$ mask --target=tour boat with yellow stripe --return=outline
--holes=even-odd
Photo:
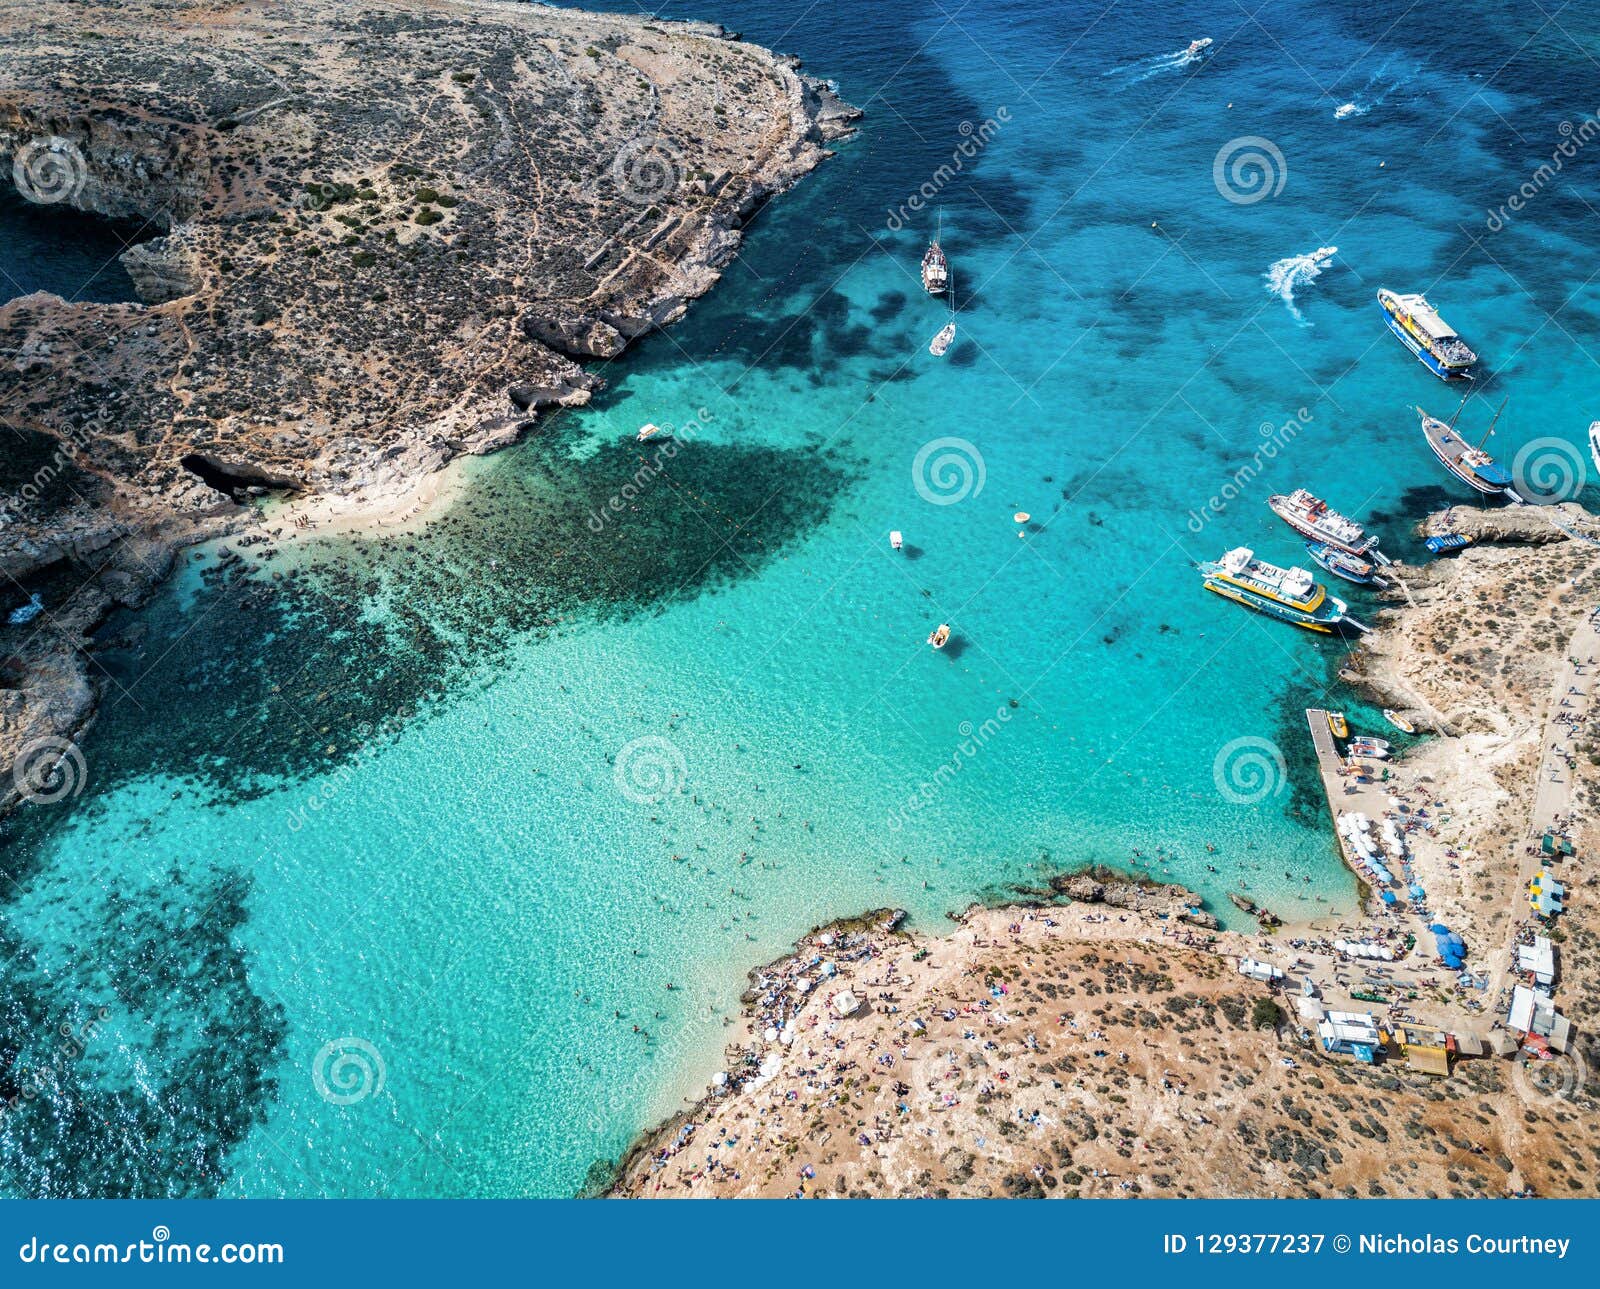
[[[1445,322],[1421,293],[1403,294],[1380,288],[1376,296],[1385,314],[1388,326],[1407,348],[1434,374],[1445,380],[1471,377],[1471,368],[1479,358]]]
[[[1200,563],[1205,588],[1255,611],[1318,633],[1330,634],[1343,625],[1364,631],[1366,627],[1349,617],[1347,603],[1331,595],[1304,568],[1282,568],[1255,558],[1253,550],[1242,547],[1227,551],[1219,561]]]

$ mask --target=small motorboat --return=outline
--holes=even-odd
[[[647,440],[660,432],[660,427],[652,423],[646,423],[639,430],[636,436],[636,441],[642,442]]]
[[[1461,534],[1451,533],[1426,538],[1424,544],[1429,553],[1437,555],[1464,548],[1471,544],[1471,538]]]
[[[1214,43],[1211,37],[1202,37],[1191,42],[1184,51],[1185,56],[1191,58],[1197,57],[1203,51]]]
[[[1409,734],[1415,734],[1415,725],[1398,712],[1387,708],[1381,711],[1385,719],[1391,724],[1403,732]]]
[[[1600,419],[1591,423],[1588,429],[1588,439],[1591,455],[1597,470],[1600,470]]]
[[[1379,737],[1367,735],[1357,735],[1351,741],[1352,745],[1364,745],[1387,751],[1392,746],[1389,742]]]
[[[1390,753],[1386,748],[1381,748],[1363,743],[1351,742],[1346,749],[1351,758],[1368,758],[1381,761],[1389,759]]]
[[[34,593],[26,604],[12,611],[9,615],[7,620],[10,625],[25,625],[39,616],[43,610],[42,600],[38,594]]]
[[[927,643],[935,649],[941,649],[945,646],[951,635],[951,628],[949,624],[941,624],[927,637]]]
[[[1319,566],[1330,573],[1352,583],[1383,587],[1388,584],[1377,573],[1374,564],[1324,543],[1307,543],[1306,550],[1311,559]]]
[[[892,549],[897,551],[903,549],[903,536],[900,530],[892,530],[889,536],[890,545]]]
[[[1336,738],[1347,738],[1349,734],[1349,729],[1347,721],[1343,713],[1338,711],[1329,711],[1326,716],[1331,731]]]

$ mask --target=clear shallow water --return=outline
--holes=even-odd
[[[691,11],[803,56],[869,112],[861,137],[757,220],[740,260],[684,323],[604,368],[608,391],[517,449],[469,465],[465,501],[422,536],[296,556],[300,577],[239,583],[211,557],[192,563],[141,619],[106,628],[112,699],[84,749],[90,781],[75,805],[24,811],[6,834],[11,1027],[28,1051],[59,1022],[109,1008],[82,1058],[54,1062],[52,1107],[0,1119],[6,1190],[352,1194],[566,1194],[713,1071],[744,973],[820,919],[894,903],[936,928],[944,912],[1063,867],[1143,856],[1217,905],[1240,883],[1287,912],[1350,906],[1303,746],[1302,708],[1327,696],[1363,716],[1329,681],[1343,651],[1200,594],[1191,563],[1242,542],[1283,563],[1301,554],[1263,499],[1304,482],[1376,524],[1394,555],[1416,555],[1409,522],[1456,494],[1425,450],[1409,405],[1455,402],[1386,332],[1372,297],[1378,285],[1427,288],[1488,360],[1480,422],[1506,393],[1500,453],[1549,435],[1577,444],[1598,400],[1589,178],[1577,167],[1495,234],[1484,222],[1586,111],[1585,81],[1560,33],[1504,28],[1469,51],[1411,44],[1356,6],[1190,6],[1090,25],[1098,9],[875,7],[870,19],[704,0]],[[895,232],[888,219],[989,118],[1001,128],[939,199],[962,306],[958,343],[941,363],[925,351],[943,316],[914,278],[932,210]],[[1269,139],[1288,171],[1281,192],[1251,205],[1224,201],[1212,178],[1219,148],[1246,135]],[[1241,806],[1217,789],[1217,755],[1240,738],[1275,742],[1287,761],[1282,791]],[[918,493],[918,451],[954,437],[983,488],[943,506]],[[1287,302],[1267,288],[1272,264],[1332,244],[1340,254]],[[628,441],[643,420],[683,425],[703,406],[705,427],[668,459]],[[1206,505],[1270,441],[1282,447],[1220,515]],[[666,469],[595,531],[587,517],[656,460]],[[1198,66],[1172,56],[1201,33],[1216,43]],[[921,643],[939,620],[958,634],[941,655]]]

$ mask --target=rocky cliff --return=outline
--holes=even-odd
[[[705,26],[474,0],[320,0],[314,7],[254,2],[219,7],[194,0],[43,1],[0,8],[0,167],[24,198],[136,221],[148,235],[122,257],[142,303],[103,306],[36,294],[0,305],[0,609],[21,605],[42,580],[69,590],[24,627],[0,625],[0,766],[39,738],[70,736],[92,710],[85,637],[112,603],[138,602],[179,544],[241,523],[248,492],[400,494],[456,455],[489,451],[527,431],[541,407],[585,402],[600,380],[577,360],[614,357],[633,337],[676,320],[737,250],[740,226],[765,198],[811,170],[856,114],[782,58]]]

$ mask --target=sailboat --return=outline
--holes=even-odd
[[[1443,466],[1453,475],[1476,491],[1486,495],[1500,495],[1515,503],[1524,501],[1512,486],[1512,476],[1483,449],[1506,405],[1504,400],[1478,444],[1470,445],[1455,432],[1455,423],[1467,400],[1463,398],[1462,403],[1448,423],[1438,420],[1419,407],[1421,427],[1430,448]]]
[[[934,295],[942,294],[948,287],[948,263],[940,242],[942,235],[942,209],[935,238],[924,254],[921,265],[921,276],[924,287],[927,292]]]
[[[933,356],[942,357],[946,352],[955,338],[956,331],[953,280],[952,276],[949,290],[950,318],[930,342],[929,351]]]

